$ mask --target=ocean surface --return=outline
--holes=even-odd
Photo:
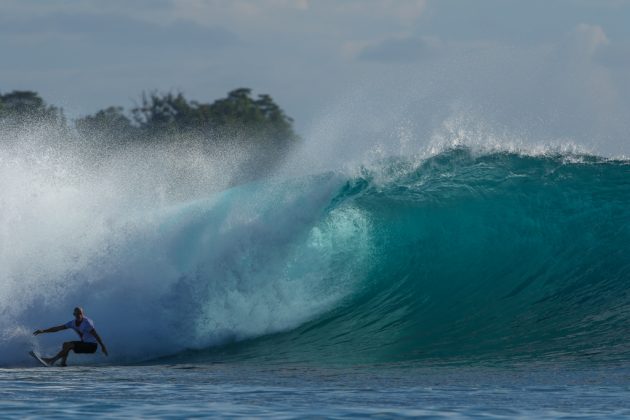
[[[123,417],[400,417],[630,417],[630,161],[569,152],[478,151],[468,147],[454,147],[419,159],[390,158],[350,169],[258,181],[184,201],[136,200],[139,190],[131,188],[126,200],[120,186],[106,177],[76,177],[66,172],[45,171],[26,189],[10,182],[30,163],[6,160],[2,170],[3,203],[0,207],[2,282],[0,290],[0,417],[82,417],[88,415]],[[67,322],[77,304],[83,306],[109,348],[111,355],[69,356],[70,368],[40,368],[26,353],[31,349],[51,355],[63,341],[74,339],[69,331],[34,338],[31,331]]]
[[[209,364],[205,364],[7,369],[0,370],[0,409],[2,418],[81,418],[90,417],[128,418],[149,417],[185,418],[204,417],[338,418],[388,418],[392,417],[437,418],[627,418],[630,414],[630,369],[614,367],[591,369],[587,371],[555,366],[513,366],[500,368],[488,366],[454,366],[364,365],[342,368],[338,367],[244,363]]]

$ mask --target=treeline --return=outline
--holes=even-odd
[[[242,160],[246,160],[255,173],[273,165],[284,156],[299,139],[293,128],[293,121],[274,101],[269,95],[260,95],[253,97],[251,89],[239,88],[228,93],[226,97],[207,103],[188,100],[183,94],[151,92],[142,94],[137,105],[128,110],[118,106],[112,106],[69,123],[62,108],[47,104],[35,91],[15,91],[0,95],[0,132],[45,125],[81,145],[110,153],[131,144],[149,145],[166,144],[186,146],[194,145],[204,153],[211,155],[227,148],[240,148]]]
[[[219,99],[211,103],[202,103],[187,100],[181,93],[176,94],[168,93],[164,94],[154,93],[142,95],[140,105],[133,107],[128,115],[122,107],[110,107],[88,116],[79,119],[75,122],[77,131],[84,135],[92,135],[96,133],[112,138],[122,138],[150,141],[174,140],[188,136],[203,138],[209,142],[224,141],[272,141],[279,147],[284,147],[297,139],[291,120],[269,95],[260,95],[256,98],[251,97],[251,89],[241,88],[229,92],[226,98]]]
[[[5,94],[0,94],[0,130],[5,132],[14,129],[24,128],[36,124],[46,124],[58,128],[67,128],[67,123],[62,109],[54,106],[47,105],[41,97],[36,92],[28,91],[15,91]]]

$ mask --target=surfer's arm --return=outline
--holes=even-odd
[[[44,333],[51,333],[63,330],[68,328],[64,325],[60,325],[58,326],[57,326],[42,330],[39,329],[37,330],[32,334],[37,335]]]
[[[100,337],[94,328],[93,330],[92,328],[91,334],[94,336],[101,347],[103,353],[107,356],[108,354],[106,347],[103,343]]]

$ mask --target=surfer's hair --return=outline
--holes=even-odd
[[[84,314],[84,311],[82,307],[77,306],[77,307],[74,308],[73,312],[78,311],[82,314]]]

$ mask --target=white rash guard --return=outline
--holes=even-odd
[[[80,337],[82,342],[89,343],[97,343],[96,337],[90,333],[94,329],[94,325],[92,320],[84,316],[83,319],[79,326],[76,325],[76,320],[73,319],[65,324],[64,323],[65,327],[73,329]]]

